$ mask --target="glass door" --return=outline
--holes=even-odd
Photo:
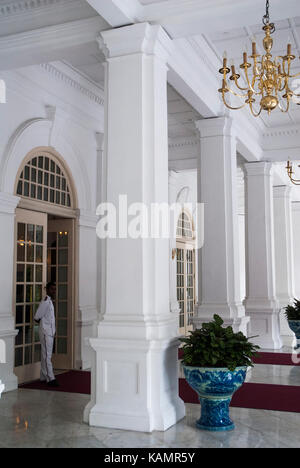
[[[34,321],[34,315],[45,293],[44,288],[46,284],[46,248],[47,226],[47,214],[26,210],[16,209],[16,238],[15,242],[16,248],[15,277],[15,299],[14,303],[16,328],[18,330],[18,334],[15,339],[15,373],[18,377],[20,383],[37,379],[40,373],[41,347],[39,340],[38,326]]]
[[[195,251],[193,245],[177,243],[177,299],[180,308],[179,319],[179,328],[180,334],[186,336],[193,328],[192,320],[194,315],[195,301]]]
[[[54,305],[56,318],[56,335],[53,354],[53,364],[56,369],[69,369],[73,367],[72,357],[73,355],[73,326],[72,322],[73,312],[73,280],[72,282],[74,250],[73,236],[74,220],[70,219],[55,219],[48,221],[47,261],[47,282],[52,281],[56,283],[57,289],[56,300]]]

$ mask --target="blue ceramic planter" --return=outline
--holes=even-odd
[[[247,367],[237,367],[234,372],[224,368],[207,368],[183,366],[185,376],[189,385],[197,392],[201,406],[201,416],[197,423],[197,428],[212,431],[222,431],[233,430],[235,426],[229,415],[229,406],[234,392],[240,388],[244,382],[246,377]]]
[[[297,341],[297,346],[294,348],[296,349],[300,348],[300,320],[288,320],[288,323],[290,328],[295,334]]]

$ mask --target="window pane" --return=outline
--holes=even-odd
[[[25,347],[25,354],[24,358],[25,356],[24,363],[26,365],[28,365],[32,363],[32,346],[29,346]]]
[[[67,336],[67,320],[59,320],[58,323],[58,336]]]
[[[32,245],[28,244],[27,247],[27,262],[33,262],[34,260],[34,247]]]
[[[62,249],[58,251],[58,264],[61,265],[67,265],[68,263],[68,250],[66,249]]]
[[[17,264],[17,274],[16,281],[21,283],[25,281],[25,265],[23,264]]]
[[[38,263],[42,263],[43,261],[43,246],[37,245],[36,248],[36,262]]]
[[[23,303],[24,301],[24,285],[17,285],[16,288],[16,302],[19,303]]]
[[[58,305],[58,318],[66,318],[67,316],[67,302],[59,302]]]
[[[31,323],[33,314],[32,313],[32,305],[28,305],[28,303],[25,307],[25,323]]]
[[[28,224],[27,227],[27,242],[29,241],[34,242],[34,240],[35,226],[32,224]]]
[[[59,300],[67,300],[67,285],[59,285],[58,292],[58,296]]]
[[[67,354],[67,338],[57,338],[57,350],[58,354]]]
[[[17,195],[22,195],[23,184],[22,181],[20,181],[18,182],[17,191]]]
[[[34,281],[34,265],[27,265],[26,268],[26,282],[29,283],[33,283]]]
[[[58,281],[61,283],[67,282],[68,271],[68,267],[59,267],[58,270]]]
[[[19,367],[23,365],[23,348],[16,348],[15,351],[15,367]]]
[[[31,303],[34,302],[33,291],[33,285],[26,285],[26,301],[27,303]]]
[[[42,275],[43,273],[43,267],[38,265],[34,268],[36,268],[36,277],[35,279],[36,283],[39,283],[43,281]]]
[[[25,326],[25,344],[30,344],[32,341],[32,333],[31,333],[32,331],[30,326]]]
[[[22,324],[23,322],[23,306],[17,306],[16,309],[16,324]]]
[[[35,302],[41,302],[42,298],[42,285],[36,285],[35,288]]]
[[[36,242],[39,243],[43,243],[43,226],[38,226],[40,225],[36,226]]]

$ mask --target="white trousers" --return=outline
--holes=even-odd
[[[40,380],[49,382],[56,379],[55,378],[53,371],[52,360],[51,362],[52,357],[54,338],[53,336],[46,335],[40,327],[39,334],[41,346],[41,367]]]

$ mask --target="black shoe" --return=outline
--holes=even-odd
[[[53,387],[59,387],[59,384],[57,380],[55,380],[57,379],[53,380],[49,382],[48,381],[48,386]]]

